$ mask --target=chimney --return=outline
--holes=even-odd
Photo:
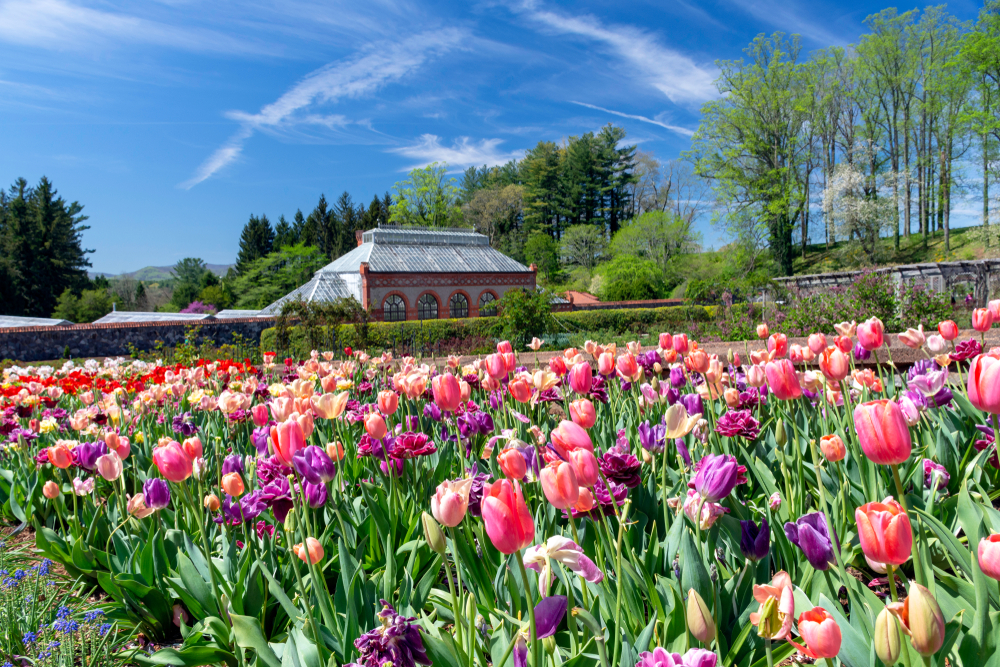
[[[364,234],[363,230],[356,230],[355,234],[357,243],[357,246],[361,246],[363,243],[363,234]]]
[[[532,263],[529,267],[529,270],[534,273],[537,273],[538,269],[536,264]]]

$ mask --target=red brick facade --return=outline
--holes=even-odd
[[[366,264],[361,264],[363,306],[372,309],[375,320],[384,320],[383,309],[385,301],[390,295],[397,295],[402,298],[406,309],[406,320],[418,320],[418,300],[425,294],[432,294],[438,304],[438,318],[446,319],[451,317],[449,306],[451,298],[456,294],[463,294],[468,301],[468,317],[476,317],[480,315],[479,301],[484,293],[489,293],[498,301],[507,290],[516,288],[536,289],[536,272],[504,273],[371,273]]]

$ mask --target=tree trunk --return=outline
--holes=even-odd
[[[802,217],[801,232],[802,237],[801,242],[801,256],[804,261],[806,258],[808,235],[809,214],[810,206],[810,186],[811,176],[807,175],[805,183],[805,204]]]
[[[909,106],[904,107],[904,141],[903,145],[905,182],[904,187],[905,192],[904,205],[904,235],[908,238],[911,234],[911,184],[909,146],[910,146],[909,125]]]
[[[988,135],[984,133],[982,136],[983,196],[983,227],[984,247],[990,248],[989,229],[989,182],[988,159]]]

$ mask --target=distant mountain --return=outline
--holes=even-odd
[[[108,278],[113,278],[121,276],[125,276],[148,282],[155,282],[168,280],[174,277],[173,266],[148,266],[138,270],[121,274],[113,274],[102,272],[89,272],[89,277],[92,279],[98,276],[104,276]],[[210,264],[206,264],[207,269],[220,276],[224,276],[233,265]]]

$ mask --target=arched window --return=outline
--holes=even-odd
[[[406,318],[406,309],[404,301],[399,295],[391,294],[385,300],[383,304],[383,308],[384,322],[404,321]]]
[[[451,318],[464,318],[468,317],[469,305],[467,297],[461,293],[456,293],[449,299],[449,310]]]
[[[431,294],[427,293],[420,297],[417,304],[418,312],[418,317],[420,320],[437,319],[438,315],[438,304],[436,298]]]
[[[497,312],[497,308],[496,299],[492,292],[484,291],[479,298],[479,312],[480,316],[494,316]]]

